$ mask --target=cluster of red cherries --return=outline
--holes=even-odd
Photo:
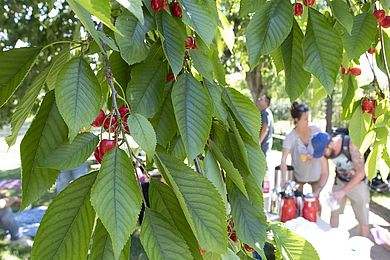
[[[234,228],[234,224],[232,220],[231,220],[229,221],[228,222],[227,229],[228,235],[230,240],[236,243],[240,241],[239,240],[236,234],[236,232]],[[244,243],[243,242],[243,246],[247,252],[252,253],[255,251],[253,248],[248,245]]]
[[[151,6],[155,13],[157,14],[163,8],[168,11],[169,9],[169,5],[167,0],[151,0]],[[181,17],[182,15],[182,10],[180,4],[175,0],[172,2],[171,7],[172,14],[176,17]]]
[[[361,75],[361,69],[356,67],[352,67],[351,69],[351,67],[347,69],[345,69],[343,65],[339,65],[341,66],[341,73],[344,75],[348,75],[350,73],[355,76],[357,76]]]
[[[390,27],[390,16],[386,16],[386,14],[385,10],[379,9],[375,9],[373,14],[376,18],[378,23],[381,27],[386,28]]]
[[[376,99],[369,97],[364,97],[362,101],[362,112],[371,114],[373,117],[374,119],[375,117]]]
[[[115,115],[116,114],[108,114],[106,115],[104,111],[100,110],[98,115],[95,119],[91,124],[92,126],[97,127],[103,127],[104,131],[111,133],[117,132],[119,128],[119,124]],[[101,163],[105,154],[109,151],[116,147],[117,143],[115,139],[111,140],[112,139],[102,139],[99,144],[96,148],[94,152],[95,159],[100,163]],[[122,105],[119,109],[120,117],[121,118],[120,122],[126,133],[128,134],[130,133],[129,128],[127,124],[127,120],[129,115],[129,109],[126,105]]]
[[[301,16],[303,12],[303,6],[304,5],[307,6],[313,6],[315,2],[315,0],[303,0],[303,4],[303,5],[301,4],[302,3],[297,3],[293,4],[294,8],[294,16]]]

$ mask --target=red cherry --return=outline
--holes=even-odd
[[[244,244],[244,247],[248,252],[253,253],[255,250],[248,245],[246,244]]]
[[[130,134],[129,126],[126,124],[124,125],[125,131],[127,134]]]
[[[167,82],[174,80],[174,75],[171,71],[170,73],[168,73],[166,78]]]
[[[301,3],[295,3],[294,6],[294,16],[301,16],[303,12],[303,7]]]
[[[185,48],[188,49],[197,49],[196,43],[196,39],[195,36],[190,36],[186,39],[185,44]]]
[[[175,17],[182,17],[182,10],[180,4],[175,1],[172,4],[172,12]]]
[[[103,141],[102,139],[99,146],[100,148],[100,152],[102,157],[109,151],[116,147],[116,141],[114,140],[103,139]]]
[[[105,116],[106,116],[103,110],[100,109],[99,113],[97,117],[96,116],[95,120],[90,124],[95,127],[99,127],[103,124]]]
[[[370,54],[374,54],[376,51],[376,49],[375,48],[371,48],[366,51]]]
[[[390,16],[385,16],[380,22],[379,20],[379,25],[384,28],[386,28],[390,27]]]
[[[127,120],[126,120],[129,114],[129,107],[128,109],[127,105],[123,105],[118,109],[120,114],[123,121],[127,122]]]
[[[107,115],[104,122],[103,126],[106,131],[109,132],[115,132],[115,131],[118,126],[117,120],[115,116]],[[111,121],[111,129],[110,126],[110,119]]]
[[[344,65],[340,65],[341,67],[341,73],[344,75],[346,75],[350,72],[349,69],[347,70],[342,66]]]
[[[373,13],[376,18],[379,24],[383,19],[384,19],[386,14],[385,11],[386,10],[379,10],[375,9]]]
[[[100,151],[100,147],[98,145],[95,149],[94,154],[95,159],[97,160],[100,165],[102,161],[102,157],[103,157]]]
[[[168,0],[163,0],[163,7],[167,12],[169,9]]]
[[[313,6],[315,2],[315,0],[303,0],[303,4],[306,6]]]
[[[355,76],[357,76],[361,75],[361,69],[359,68],[349,68],[349,72]]]
[[[157,14],[163,7],[163,0],[151,0],[151,6],[155,13]]]
[[[366,113],[368,113],[374,116],[375,116],[376,99],[364,97],[362,103],[362,111]]]

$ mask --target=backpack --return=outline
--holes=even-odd
[[[348,128],[338,128],[334,129],[332,134],[333,136],[337,135],[341,135],[343,139],[342,144],[342,151],[341,153],[345,155],[348,159],[350,161],[352,160],[351,155],[349,149],[350,138],[348,134],[349,134]],[[367,159],[369,154],[370,154],[371,150],[369,147],[365,152],[363,156],[364,157],[364,161],[365,163]]]

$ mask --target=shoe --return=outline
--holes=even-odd
[[[33,240],[29,237],[27,236],[23,236],[19,237],[19,238],[15,240],[11,240],[10,243],[12,245],[18,246],[21,247],[29,247],[31,248],[33,244]]]

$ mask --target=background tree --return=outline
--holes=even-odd
[[[50,48],[57,46],[55,55],[32,81],[16,108],[11,121],[12,135],[6,140],[11,146],[40,93],[44,96],[37,113],[21,144],[23,209],[36,200],[52,186],[60,170],[74,168],[94,153],[102,168],[71,183],[50,205],[40,225],[32,251],[32,259],[128,258],[131,234],[135,230],[142,203],[146,208],[141,228],[141,242],[150,259],[198,259],[243,258],[254,249],[264,257],[263,246],[269,233],[273,234],[278,256],[285,251],[291,259],[318,259],[312,246],[277,224],[267,223],[263,212],[262,183],[265,172],[265,159],[258,145],[259,120],[258,111],[251,100],[236,90],[226,86],[225,70],[219,58],[224,50],[220,38],[231,48],[229,26],[222,12],[224,6],[212,1],[189,0],[167,1],[155,0],[149,1],[67,0],[69,5],[91,37],[80,37],[75,31],[75,37],[59,36],[58,42],[46,42],[40,46],[12,49],[0,53],[0,107],[8,102],[41,56]],[[302,17],[294,17],[293,5],[287,0],[256,1],[241,0],[240,11],[243,16],[249,14],[250,19],[245,29],[245,41],[250,69],[271,58],[279,71],[284,70],[286,91],[292,101],[302,95],[312,80],[331,95],[339,79],[341,83],[343,117],[350,120],[350,136],[362,151],[374,142],[373,149],[367,161],[369,178],[373,177],[380,157],[388,161],[389,103],[387,85],[385,91],[374,81],[364,88],[375,100],[359,96],[355,77],[358,73],[357,59],[374,44],[378,63],[387,73],[387,28],[390,24],[385,14],[374,13],[375,5],[388,10],[385,3],[353,3],[341,1],[326,2],[322,5],[304,8]],[[157,168],[167,184],[152,180],[149,190],[149,205],[142,194],[136,169],[140,162],[128,142],[130,135],[146,153],[147,161],[142,169]],[[107,134],[97,136],[91,133],[91,124]],[[340,72],[340,64],[348,70]]]

